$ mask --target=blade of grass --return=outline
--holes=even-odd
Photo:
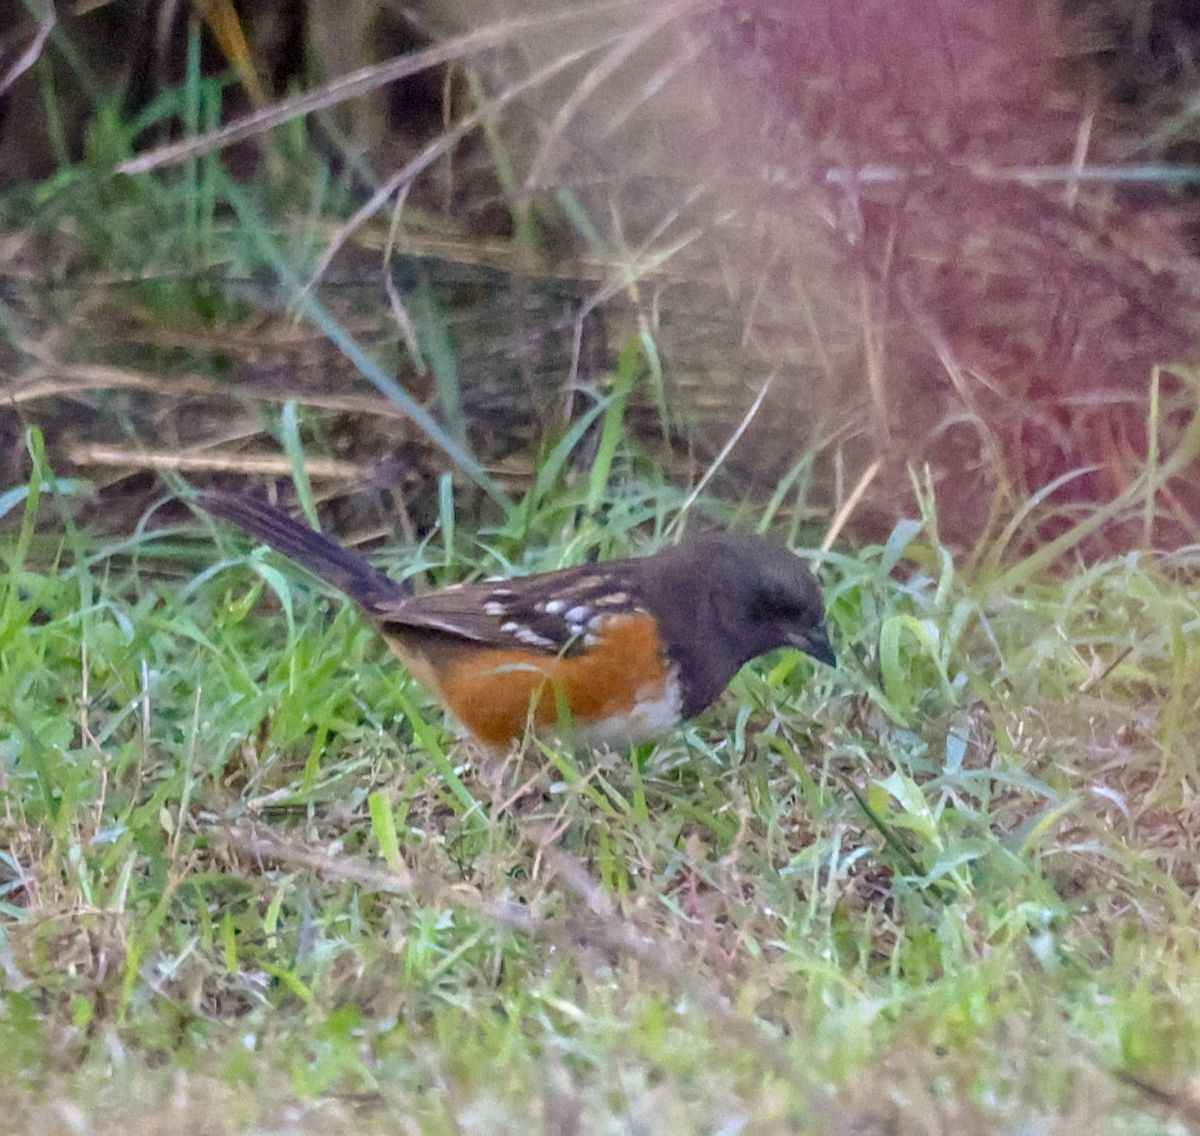
[[[760,410],[772,386],[777,372],[772,372],[765,381],[751,405],[699,481],[684,501],[668,529],[672,530],[678,526],[699,497],[708,483],[724,463]]]
[[[442,536],[445,561],[448,565],[454,558],[456,523],[456,513],[452,479],[448,474],[443,474],[439,479],[438,490],[439,514],[439,525]]]
[[[612,390],[605,409],[600,440],[588,480],[588,490],[585,507],[590,516],[596,513],[605,497],[617,447],[624,434],[624,416],[629,397],[640,369],[643,347],[640,337],[629,339],[621,353],[613,378]]]
[[[400,709],[412,727],[417,744],[446,783],[455,800],[459,803],[463,817],[474,826],[486,829],[488,825],[487,810],[483,803],[477,800],[460,778],[442,746],[435,730],[402,691],[396,691],[395,697]]]
[[[385,793],[377,790],[368,794],[368,810],[371,821],[371,828],[379,847],[380,854],[394,873],[407,878],[408,873],[400,854],[399,843],[395,821],[389,796]]]
[[[282,406],[279,428],[282,446],[291,466],[291,475],[301,507],[311,527],[320,528],[302,440],[300,436],[298,406],[295,400],[290,399]]]

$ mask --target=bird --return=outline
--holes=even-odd
[[[529,731],[555,733],[592,748],[632,746],[660,737],[712,705],[744,663],[777,648],[794,647],[829,667],[837,662],[826,628],[823,596],[816,578],[800,557],[766,538],[740,532],[700,533],[646,556],[588,563],[544,573],[454,584],[419,595],[371,565],[361,555],[255,497],[210,491],[194,495],[194,502],[216,518],[235,525],[348,596],[359,607],[415,679],[486,749],[497,754],[521,742]]]

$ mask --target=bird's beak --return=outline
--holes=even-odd
[[[836,657],[826,631],[823,625],[818,625],[803,632],[793,634],[790,638],[792,644],[818,661],[832,667],[836,665]]]

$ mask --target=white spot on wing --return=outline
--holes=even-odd
[[[554,641],[538,634],[527,627],[521,626],[513,633],[516,639],[525,644],[537,647],[550,647],[554,645]]]
[[[628,604],[630,600],[630,596],[626,592],[618,591],[599,596],[594,602],[599,606],[623,606]]]

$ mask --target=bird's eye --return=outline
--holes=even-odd
[[[756,618],[772,620],[787,620],[801,617],[804,612],[803,605],[791,590],[767,587],[759,591],[753,608]]]

